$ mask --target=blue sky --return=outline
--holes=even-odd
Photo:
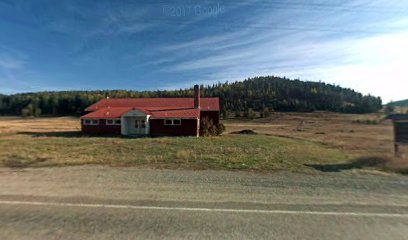
[[[273,75],[332,83],[380,96],[386,101],[408,98],[406,91],[408,68],[408,1],[392,0],[344,0],[322,1],[285,0],[169,1],[152,0],[136,1],[42,1],[0,0],[0,92],[8,94],[22,92],[54,90],[130,89],[135,90],[170,89],[189,87],[196,83],[207,84],[219,82],[241,80],[252,76]]]

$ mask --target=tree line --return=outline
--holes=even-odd
[[[369,113],[379,111],[382,107],[382,98],[362,94],[351,89],[321,82],[317,82],[294,80],[273,76],[249,78],[243,81],[219,83],[202,87],[201,96],[206,97],[220,97],[221,114],[225,116],[227,112],[232,112],[238,115],[247,115],[258,112],[265,115],[273,111],[329,111],[347,113]],[[10,95],[0,95],[0,115],[17,115],[30,116],[53,115],[81,115],[86,107],[104,98],[136,98],[177,97],[193,97],[193,88],[188,89],[147,91],[110,90],[41,92],[16,94]]]
[[[390,102],[388,105],[395,107],[408,107],[408,99],[404,100],[394,102]]]

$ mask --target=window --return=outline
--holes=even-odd
[[[135,128],[146,128],[146,121],[144,120],[135,120]]]
[[[85,119],[83,122],[84,125],[99,125],[99,120],[93,119]]]
[[[164,125],[177,126],[181,125],[181,119],[165,119]]]
[[[121,120],[119,119],[107,119],[106,121],[106,125],[121,125]]]

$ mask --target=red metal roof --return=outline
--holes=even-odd
[[[154,118],[158,119],[169,118],[192,118],[196,119],[200,117],[200,109],[190,108],[188,109],[166,110],[152,111],[151,112],[151,116],[150,118],[154,119]]]
[[[94,111],[105,108],[110,107],[112,108],[117,107],[145,108],[154,109],[186,109],[194,107],[194,98],[130,98],[122,99],[118,98],[116,99],[103,99],[85,109],[85,111]],[[219,111],[219,98],[201,98],[201,111]]]
[[[199,118],[200,114],[200,109],[191,108],[179,109],[159,109],[155,108],[151,109],[144,108],[118,107],[110,107],[108,108],[104,108],[87,114],[81,117],[81,119],[108,119],[121,118],[122,115],[130,111],[135,110],[143,112],[147,115],[151,115],[151,118],[161,118],[159,119],[168,118],[195,118],[193,119]]]

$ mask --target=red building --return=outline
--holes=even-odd
[[[81,117],[82,132],[86,134],[119,134],[127,136],[138,136],[142,135],[159,136],[199,136],[200,119],[206,117],[212,120],[215,125],[219,123],[219,98],[200,98],[200,90],[198,84],[194,88],[194,98],[155,98],[103,99],[85,109],[89,113]]]

